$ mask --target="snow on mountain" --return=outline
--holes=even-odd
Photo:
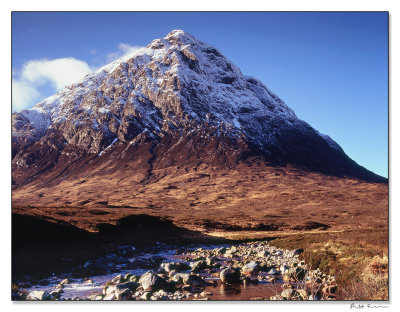
[[[146,129],[155,136],[162,136],[165,131],[190,127],[205,122],[209,125],[224,129],[234,136],[245,134],[248,140],[268,152],[268,146],[277,145],[277,138],[282,128],[294,128],[309,130],[310,126],[297,118],[294,112],[277,96],[255,78],[243,75],[239,69],[216,49],[198,40],[191,35],[181,30],[174,30],[162,39],[153,40],[148,46],[109,64],[88,75],[78,82],[65,88],[56,94],[36,104],[33,108],[15,113],[13,117],[25,126],[13,127],[14,139],[29,136],[31,142],[38,141],[48,129],[61,130],[68,143],[82,145],[79,132],[86,127],[86,136],[93,136],[92,140],[96,144],[83,144],[91,152],[97,153],[104,149],[117,137],[124,141],[130,141],[139,133]],[[326,135],[320,135],[333,148],[341,148]]]

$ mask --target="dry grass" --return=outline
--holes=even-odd
[[[266,232],[285,231],[298,232],[319,230],[315,224],[321,224],[331,231],[349,229],[356,225],[361,227],[370,226],[377,227],[387,222],[387,184],[369,183],[356,180],[331,177],[290,167],[274,168],[264,164],[252,165],[242,163],[233,169],[223,169],[203,166],[193,169],[174,167],[155,169],[150,183],[141,183],[142,174],[128,170],[115,173],[111,171],[104,175],[93,173],[89,176],[71,178],[64,180],[59,184],[42,187],[37,184],[31,184],[13,190],[13,212],[49,217],[68,222],[85,229],[95,230],[97,223],[114,221],[130,214],[146,214],[169,218],[178,226],[209,233],[221,231],[240,232]]]
[[[303,248],[305,251],[302,257],[314,268],[319,268],[326,273],[336,277],[339,287],[339,295],[338,299],[345,300],[388,300],[388,234],[387,229],[366,229],[362,230],[358,229],[336,233],[304,234],[295,236],[291,236],[271,241],[272,245],[291,249],[294,248]]]
[[[264,163],[256,164],[240,163],[233,169],[214,168],[200,165],[196,168],[170,167],[163,169],[154,169],[149,183],[142,183],[143,172],[129,170],[114,170],[99,167],[89,175],[83,176],[76,175],[57,184],[44,187],[34,183],[12,190],[13,212],[64,221],[87,230],[96,231],[98,223],[114,223],[120,218],[133,214],[144,214],[167,218],[177,226],[200,232],[215,237],[240,240],[281,237],[271,243],[280,247],[305,249],[304,256],[309,263],[338,278],[341,299],[387,299],[387,275],[366,270],[377,256],[383,259],[388,253],[388,185],[380,183],[367,183],[356,179],[332,177],[291,167],[270,167]]]
[[[367,264],[361,274],[361,276],[357,276],[357,279],[353,280],[343,291],[345,298],[349,300],[388,300],[388,291],[389,287],[388,278],[388,259],[387,255],[381,256],[376,255],[371,259],[366,260]]]

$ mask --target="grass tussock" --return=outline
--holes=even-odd
[[[304,252],[302,256],[306,262],[310,264],[313,268],[318,268],[327,274],[335,276],[339,287],[338,300],[388,300],[388,240],[387,229],[375,229],[372,231],[369,229],[358,229],[335,233],[301,234],[278,239],[269,243],[277,247],[290,249],[303,248]]]
[[[343,292],[346,298],[350,300],[371,300],[370,297],[373,300],[388,300],[388,259],[387,255],[380,257],[378,255],[367,261],[367,264],[361,274],[361,278],[351,282],[349,286],[344,289]]]

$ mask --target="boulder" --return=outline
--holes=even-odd
[[[177,272],[181,272],[191,269],[190,265],[186,264],[188,263],[181,262],[177,262],[176,264],[175,262],[175,268],[174,268]]]
[[[158,291],[154,293],[153,292],[153,297],[157,299],[155,300],[167,300],[169,299],[168,294],[168,293],[162,290],[160,290]]]
[[[281,294],[282,297],[286,300],[291,300],[294,295],[295,295],[295,291],[294,290],[289,288],[290,289],[284,289]]]
[[[166,281],[160,277],[152,271],[147,271],[149,272],[144,273],[139,280],[139,284],[143,287],[144,291],[155,291],[161,289],[166,286]]]
[[[236,268],[232,268],[230,267],[225,269],[220,272],[220,278],[222,282],[229,283],[236,283],[240,281],[240,269]]]
[[[173,275],[171,279],[172,282],[179,284],[184,284],[184,280],[188,280],[189,276],[189,274],[187,273],[178,273],[174,275]]]
[[[207,257],[205,261],[206,261],[206,265],[209,267],[211,267],[214,263],[215,262],[213,258]]]
[[[31,292],[30,292],[28,296],[28,299],[33,300],[49,300],[50,298],[49,292],[41,290],[36,290]]]
[[[123,278],[123,279],[125,282],[130,280],[130,279],[133,275],[130,273],[126,273]]]
[[[96,300],[96,298],[100,295],[96,294],[92,294],[87,297],[85,298],[88,300],[92,301]],[[101,298],[102,301],[103,296],[100,296]]]
[[[255,261],[251,261],[251,262],[244,265],[241,270],[244,275],[249,276],[257,276],[260,270],[259,264]]]
[[[114,293],[110,293],[112,294],[107,295],[102,299],[105,301],[116,300],[116,294]]]
[[[194,286],[203,286],[205,282],[204,282],[203,278],[199,275],[198,275],[191,274],[186,277],[188,278],[184,278],[183,281],[184,284],[188,284]]]
[[[169,273],[174,270],[175,270],[175,264],[173,263],[162,263],[160,266],[160,271],[162,272]]]
[[[114,285],[109,285],[111,286],[107,286],[105,287],[103,292],[105,296],[108,296],[115,293],[117,291],[117,287]]]
[[[50,295],[50,299],[56,300],[60,299],[61,295],[63,292],[64,291],[60,288],[55,290],[54,290],[50,292],[49,297]]]
[[[207,268],[207,266],[206,261],[202,260],[198,260],[200,261],[194,262],[192,263],[191,266],[192,269],[190,270],[193,272],[198,272],[206,268]]]
[[[114,284],[118,284],[122,282],[123,282],[123,278],[121,274],[120,274],[116,276],[110,281]]]
[[[227,249],[225,247],[221,247],[217,249],[216,249],[215,253],[219,255],[224,255]]]
[[[127,288],[119,291],[118,291],[115,293],[116,297],[117,300],[124,301],[131,300],[132,298],[132,292],[128,289]]]
[[[136,290],[139,286],[139,283],[133,282],[124,282],[126,283],[121,283],[115,286],[119,290],[123,290],[127,289],[132,291]]]
[[[226,250],[224,256],[228,258],[235,257],[238,250],[235,246],[232,246],[230,249]]]
[[[141,300],[145,300],[147,301],[151,299],[152,295],[152,293],[150,292],[144,292],[144,293],[140,298]]]
[[[261,258],[265,258],[269,256],[270,254],[268,251],[264,250],[261,251],[257,253],[257,257]]]
[[[272,301],[280,301],[285,299],[280,295],[275,295],[277,296],[271,296],[270,299]]]

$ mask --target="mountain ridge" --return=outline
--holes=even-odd
[[[68,86],[58,93],[36,104],[34,108],[14,113],[12,117],[13,165],[13,178],[15,186],[29,183],[39,176],[63,175],[63,167],[78,163],[80,158],[85,158],[85,164],[92,163],[94,158],[105,158],[110,151],[124,145],[120,157],[125,157],[132,146],[136,148],[135,158],[141,157],[137,152],[145,145],[150,158],[144,164],[150,174],[154,164],[161,166],[198,163],[205,154],[210,153],[208,162],[215,164],[234,164],[251,156],[281,166],[289,163],[328,175],[347,176],[374,182],[386,182],[387,180],[358,165],[346,155],[339,145],[328,136],[321,134],[296,116],[294,112],[277,96],[255,78],[243,75],[239,69],[216,49],[200,41],[184,31],[174,30],[162,39],[155,39],[146,47],[128,56],[113,62],[86,76],[78,83]]]

